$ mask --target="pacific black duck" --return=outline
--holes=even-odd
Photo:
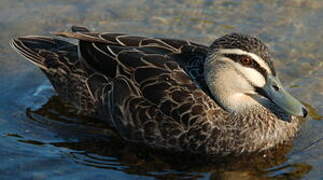
[[[198,44],[190,41],[161,38],[152,38],[115,33],[106,33],[90,32],[86,27],[72,26],[72,32],[59,32],[54,34],[59,36],[79,40],[76,44],[57,38],[38,36],[27,36],[14,39],[11,44],[16,51],[41,69],[47,76],[59,95],[67,101],[72,103],[85,114],[99,119],[109,124],[127,141],[144,143],[154,148],[210,155],[221,154],[238,154],[265,150],[292,139],[296,134],[299,128],[300,120],[299,116],[305,117],[307,112],[303,105],[285,90],[279,80],[272,62],[272,58],[266,45],[258,39],[252,36],[235,33],[229,34],[217,39],[209,46]]]

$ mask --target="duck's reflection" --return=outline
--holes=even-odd
[[[98,168],[103,168],[115,170],[130,174],[153,177],[159,179],[195,179],[205,177],[210,177],[210,179],[299,179],[308,173],[313,168],[309,165],[305,164],[287,164],[286,154],[291,148],[291,144],[286,144],[275,149],[263,153],[251,154],[238,157],[222,157],[210,158],[185,155],[182,153],[172,153],[148,148],[140,144],[127,143],[121,140],[119,136],[108,126],[94,119],[80,115],[74,108],[67,104],[62,103],[58,97],[54,96],[43,106],[39,109],[34,111],[27,110],[27,116],[34,122],[42,126],[45,126],[67,141],[51,143],[41,142],[30,140],[18,140],[21,142],[37,145],[42,144],[49,144],[61,148],[69,149],[67,154],[75,163]],[[73,139],[72,143],[69,139]]]

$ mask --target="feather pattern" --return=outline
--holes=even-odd
[[[252,114],[247,112],[243,115],[237,115],[233,113],[229,113],[222,108],[212,99],[204,79],[203,70],[203,64],[210,50],[209,47],[188,41],[162,38],[151,38],[115,33],[104,33],[90,32],[87,28],[74,26],[71,32],[59,32],[54,34],[59,36],[79,40],[77,45],[55,38],[36,36],[21,37],[13,40],[11,45],[21,54],[44,71],[60,96],[77,106],[81,112],[100,119],[110,124],[126,140],[134,142],[142,142],[152,147],[178,151],[185,151],[210,155],[214,154],[239,153],[267,149],[294,136],[298,126],[298,121],[287,126],[284,122],[272,123],[271,126],[282,126],[282,131],[288,129],[285,139],[269,140],[273,134],[266,131],[268,120],[278,118],[274,115],[262,109],[263,113],[257,117],[258,121],[251,121]],[[256,142],[253,138],[259,133],[264,134],[262,140]],[[257,123],[257,128],[250,130]]]

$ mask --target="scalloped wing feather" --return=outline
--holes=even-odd
[[[108,108],[112,115],[112,123],[123,137],[131,141],[142,141],[155,147],[171,148],[179,150],[183,150],[198,151],[205,146],[207,139],[213,130],[213,124],[217,119],[227,114],[202,90],[198,86],[174,58],[179,56],[181,51],[174,48],[167,47],[151,46],[139,47],[119,45],[119,46],[98,42],[93,42],[81,41],[80,44],[81,55],[89,66],[96,69],[107,76],[112,80],[112,86],[111,91],[104,95],[109,102]],[[184,48],[186,44],[178,47]]]
[[[166,39],[158,39],[112,33],[102,33],[88,32],[87,29],[74,27],[73,32],[54,33],[58,35],[79,40],[78,50],[81,56],[77,58],[76,45],[60,40],[49,38],[26,39],[13,43],[17,50],[44,70],[59,94],[69,100],[79,103],[82,111],[92,112],[102,119],[115,127],[122,137],[130,141],[143,142],[152,146],[169,149],[186,150],[193,152],[207,151],[206,143],[213,130],[214,124],[217,120],[227,115],[207,94],[203,81],[203,62],[208,50],[205,46],[186,41]],[[42,42],[43,44],[37,48],[26,42]],[[55,47],[49,48],[45,41],[50,41]],[[73,92],[80,93],[74,96]],[[65,45],[71,46],[64,49]]]

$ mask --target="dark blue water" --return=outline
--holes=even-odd
[[[319,0],[308,1],[304,0],[278,1],[230,1],[220,0],[215,2],[208,0],[192,1],[149,1],[139,0],[129,1],[125,0],[111,1],[98,0],[94,1],[59,0],[55,1],[35,0],[24,1],[20,0],[0,0],[0,148],[0,179],[148,179],[278,179],[323,179],[323,136],[322,132],[323,96],[323,9],[323,2]],[[271,157],[259,156],[220,160],[214,163],[196,163],[193,157],[179,157],[175,154],[155,151],[123,142],[106,125],[78,115],[75,109],[58,98],[42,72],[19,56],[9,47],[8,42],[10,38],[22,35],[38,34],[47,35],[51,32],[67,30],[72,24],[85,25],[97,31],[110,31],[131,33],[141,35],[188,39],[202,43],[209,44],[217,37],[233,31],[254,34],[264,40],[271,48],[276,58],[275,62],[280,78],[293,94],[306,104],[310,110],[310,115],[297,139],[289,146],[285,147]]]

